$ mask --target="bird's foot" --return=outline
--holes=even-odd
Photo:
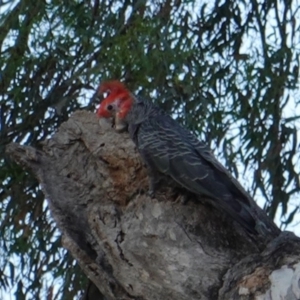
[[[186,205],[192,198],[192,194],[188,192],[184,193],[182,196],[181,194],[181,200],[180,198],[181,204]]]
[[[156,197],[156,192],[159,190],[160,184],[161,183],[159,179],[156,178],[158,177],[149,176],[149,189],[147,193],[149,197],[153,198],[152,199]]]
[[[140,195],[144,195],[146,192],[144,188],[138,188],[137,190],[137,194]]]
[[[155,198],[155,191],[154,190],[149,188],[148,192],[147,190],[147,194],[150,198],[154,199],[152,198]]]
[[[179,188],[175,188],[174,191],[173,197],[172,197],[174,200],[174,202],[179,204],[186,205],[192,198],[192,194],[183,189]]]

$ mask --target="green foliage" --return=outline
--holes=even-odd
[[[39,1],[22,0],[0,3],[1,18],[0,23],[0,178],[1,258],[0,286],[7,291],[14,287],[16,299],[30,299],[45,298],[45,294],[50,293],[54,285],[60,287],[57,299],[73,299],[82,288],[84,277],[78,267],[61,247],[59,235],[48,212],[44,197],[36,180],[4,156],[4,146],[13,141],[40,147],[43,140],[51,135],[62,122],[76,109],[94,109],[96,104],[90,101],[94,89],[101,80],[111,78],[124,80],[131,89],[137,91],[142,95],[151,97],[212,146],[235,175],[242,172],[250,178],[247,182],[252,194],[265,199],[265,208],[272,219],[279,212],[285,225],[291,223],[298,210],[298,206],[289,207],[299,196],[299,159],[297,127],[299,123],[299,102],[297,92],[299,85],[299,14],[296,1],[227,0],[204,3],[184,0],[132,1],[97,0],[91,1],[59,0]]]

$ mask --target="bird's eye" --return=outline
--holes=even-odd
[[[113,106],[109,104],[107,107],[107,110],[110,111],[113,109]]]

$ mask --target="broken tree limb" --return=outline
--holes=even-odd
[[[83,111],[73,113],[68,122],[62,124],[55,136],[45,142],[42,151],[26,146],[11,144],[7,147],[7,151],[15,161],[32,171],[39,181],[54,219],[63,236],[63,246],[68,249],[79,263],[82,269],[103,295],[103,299],[164,299],[168,300],[213,299],[280,299],[281,295],[294,299],[299,299],[300,291],[298,281],[300,274],[300,240],[291,233],[284,232],[277,237],[270,237],[270,240],[250,237],[234,222],[223,213],[203,202],[191,200],[185,205],[171,191],[167,191],[157,199],[151,199],[145,192],[148,187],[147,175],[133,144],[126,133],[118,134],[105,121],[100,124],[95,114]]]

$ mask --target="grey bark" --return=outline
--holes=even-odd
[[[53,137],[44,143],[43,152],[30,147],[11,144],[7,147],[7,151],[17,162],[33,172],[40,182],[53,217],[63,236],[63,246],[69,250],[98,290],[92,289],[98,299],[143,299],[147,300],[164,299],[168,300],[215,299],[300,299],[299,279],[300,275],[300,243],[298,238],[291,233],[284,232],[269,241],[250,237],[234,222],[223,213],[203,202],[192,200],[185,204],[169,190],[155,199],[150,199],[145,192],[148,187],[146,171],[127,133],[117,134],[105,120],[100,124],[96,116],[92,113],[81,111],[75,113],[59,130]],[[86,300],[94,297],[85,296]]]

